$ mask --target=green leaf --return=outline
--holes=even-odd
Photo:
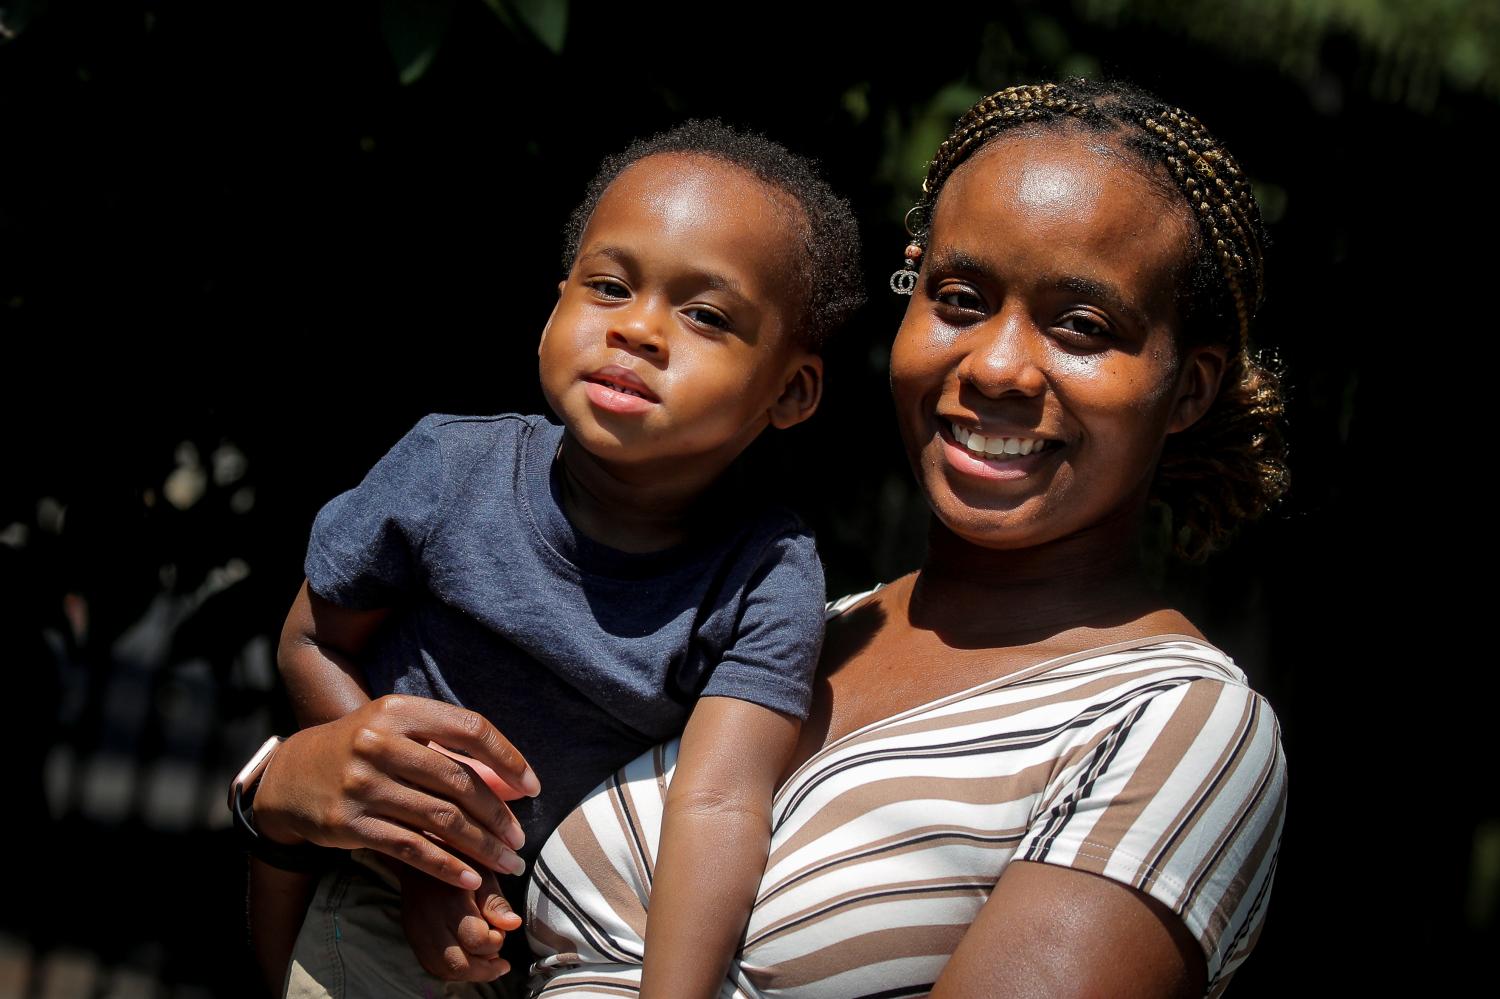
[[[422,77],[432,62],[450,23],[455,0],[382,0],[380,7],[380,20],[383,37],[396,65],[400,81],[404,85],[410,85]]]
[[[555,54],[560,53],[565,40],[568,15],[568,0],[485,0],[486,4],[505,25],[513,31],[524,29]]]

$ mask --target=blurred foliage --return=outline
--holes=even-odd
[[[48,0],[8,0],[0,6],[0,44],[12,40],[27,27],[31,20],[43,12],[48,4]]]
[[[1344,37],[1356,44],[1362,64],[1352,81],[1376,98],[1406,103],[1429,111],[1439,99],[1440,83],[1500,99],[1500,4],[1471,0],[1073,0],[1074,13],[1083,21],[1110,28],[1125,24],[1150,25],[1194,44],[1273,63],[1280,72],[1311,83],[1327,78],[1328,47]],[[404,84],[414,83],[425,72],[447,27],[455,0],[381,0],[384,32]],[[568,0],[482,0],[512,32],[529,34],[555,54],[563,50],[568,18]],[[1098,73],[1099,63],[1088,54],[1074,51],[1062,17],[1037,9],[1026,18],[1025,44],[1055,67],[1059,76],[1090,76]],[[940,117],[955,103],[960,111],[970,103],[950,88],[932,109]],[[1002,62],[1011,40],[1002,36],[987,39],[991,63]],[[24,24],[27,10],[42,0],[19,4],[20,15],[13,30]],[[932,137],[924,119],[910,141]]]
[[[562,51],[566,33],[569,5],[567,0],[484,0],[487,6],[513,31],[525,31],[555,54]]]
[[[1442,84],[1500,99],[1500,4],[1478,0],[1076,0],[1076,7],[1085,18],[1109,26],[1127,23],[1152,24],[1190,41],[1273,63],[1282,72],[1310,83],[1326,76],[1333,67],[1327,66],[1329,45],[1344,36],[1357,45],[1359,64],[1352,81],[1377,99],[1404,102],[1419,110],[1432,110],[1440,98]]]

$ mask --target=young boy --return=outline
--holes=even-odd
[[[823,581],[811,536],[793,515],[766,501],[731,466],[766,426],[788,428],[812,416],[822,392],[820,347],[861,301],[857,230],[847,206],[799,159],[774,143],[711,123],[691,122],[607,159],[567,230],[567,275],[538,347],[543,390],[562,427],[527,416],[423,418],[354,489],[330,501],[315,521],[306,562],[307,579],[282,638],[281,668],[303,723],[338,716],[374,694],[413,693],[470,707],[488,717],[532,765],[541,793],[511,802],[522,833],[494,866],[515,874],[583,795],[637,754],[685,729],[654,874],[643,983],[647,995],[716,995],[741,935],[765,861],[772,790],[795,745],[821,640]],[[496,954],[515,917],[494,918],[475,896],[408,868],[399,872],[403,926],[419,951],[463,949],[484,976],[504,969]],[[321,933],[310,910],[289,985],[293,995],[331,990],[304,944]],[[331,930],[343,946],[333,975],[350,996],[361,991],[350,918]],[[479,946],[456,925],[481,914],[495,928]],[[367,980],[390,987],[385,970]]]

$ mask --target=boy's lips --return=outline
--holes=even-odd
[[[636,414],[645,412],[660,404],[660,398],[630,369],[617,365],[608,365],[584,376],[585,391],[590,400],[601,409],[620,414]]]
[[[609,365],[583,377],[586,382],[602,385],[622,394],[638,396],[654,403],[660,403],[659,397],[630,369],[617,365]]]

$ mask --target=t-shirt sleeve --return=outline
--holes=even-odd
[[[701,695],[735,697],[805,719],[810,708],[813,677],[822,645],[825,592],[824,576],[811,533],[800,529],[781,535],[769,545],[749,582],[735,638],[712,673]]]
[[[373,466],[358,486],[331,499],[318,513],[313,524],[304,569],[311,590],[331,602],[349,608],[366,609],[393,605],[422,584],[421,548],[438,513],[442,486],[440,443],[436,434],[437,416],[427,416],[408,432]]]
[[[1084,738],[1088,749],[1060,768],[1014,858],[1076,868],[1116,880],[1154,897],[1180,916],[1205,951],[1210,995],[1217,995],[1253,947],[1261,927],[1276,865],[1286,799],[1286,769],[1277,720],[1265,700],[1244,685],[1199,678],[1162,690]]]

